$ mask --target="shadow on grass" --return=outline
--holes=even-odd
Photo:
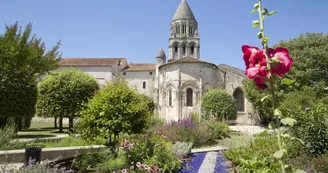
[[[43,138],[56,137],[56,135],[46,134],[28,134],[24,135],[19,135],[14,138],[16,139],[20,139],[25,138],[23,139],[28,138]]]

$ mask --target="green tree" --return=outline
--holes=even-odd
[[[73,128],[73,119],[80,116],[81,112],[84,107],[84,105],[89,99],[93,97],[95,93],[99,88],[99,86],[95,78],[94,78],[88,74],[76,69],[66,69],[49,75],[39,83],[38,88],[38,98],[36,106],[36,111],[38,116],[66,118],[69,118],[69,128],[72,132]],[[62,131],[62,123],[60,123],[60,131]]]
[[[38,78],[42,75],[57,68],[60,56],[58,51],[60,43],[59,43],[47,52],[44,44],[39,37],[38,39],[34,34],[31,38],[32,24],[28,24],[24,30],[17,23],[11,26],[5,26],[6,32],[0,36],[0,94],[1,92],[0,101],[0,126],[4,126],[8,120],[15,118],[18,119],[20,126],[22,117],[26,120],[30,119],[35,113],[35,106],[37,94],[37,90],[36,87]]]
[[[293,59],[293,66],[290,72],[285,75],[284,78],[293,79],[296,81],[293,85],[284,85],[278,82],[276,90],[278,102],[283,103],[288,93],[296,91],[301,91],[305,87],[310,87],[315,93],[315,100],[326,100],[327,95],[328,91],[323,88],[328,88],[328,36],[321,33],[308,33],[304,34],[301,34],[300,37],[280,42],[273,47],[283,46],[288,49],[290,55]],[[265,95],[263,91],[257,90],[253,82],[248,79],[244,80],[244,86],[246,93],[247,98],[254,106],[256,108],[262,112],[263,117],[267,117],[272,111],[271,104],[269,99],[261,100]]]
[[[120,132],[129,134],[134,133],[138,133],[142,131],[146,126],[151,114],[150,113],[151,108],[149,106],[149,101],[145,101],[145,97],[138,94],[136,90],[130,88],[126,82],[120,79],[119,80],[109,83],[89,101],[85,109],[79,122],[79,129],[81,129],[81,133],[84,138],[90,140],[94,140],[99,138],[105,140],[107,144],[111,144],[114,140],[112,140],[112,136],[118,136]]]
[[[234,99],[232,95],[230,95],[227,91],[223,90],[212,89],[204,94],[202,98],[202,103],[201,108],[202,106],[202,111],[204,112],[205,116],[214,115],[221,121],[224,120],[235,120],[237,117],[237,113],[236,104]]]

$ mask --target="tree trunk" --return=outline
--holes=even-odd
[[[59,118],[59,132],[62,133],[63,133],[63,118]]]
[[[73,132],[73,121],[74,119],[70,117],[69,120],[69,130],[72,134]]]
[[[20,117],[19,116],[18,121],[17,127],[20,132],[22,129],[22,117]]]
[[[57,129],[58,128],[57,125],[57,117],[55,117],[54,120],[54,128]]]

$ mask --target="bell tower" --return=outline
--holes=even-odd
[[[177,60],[186,57],[191,57],[196,59],[200,59],[200,46],[199,42],[200,40],[198,30],[198,24],[190,7],[186,0],[182,0],[178,8],[175,13],[170,25],[170,29],[171,29],[170,33],[169,44],[169,61]]]

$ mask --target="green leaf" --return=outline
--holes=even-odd
[[[284,78],[281,80],[282,83],[286,85],[290,85],[294,83],[295,81],[295,80]]]
[[[291,118],[285,118],[280,121],[285,125],[289,125],[290,127],[294,126],[294,125],[297,121],[295,119]]]
[[[263,37],[262,40],[262,44],[265,44],[271,39],[267,37]]]
[[[252,9],[254,10],[250,11],[250,15],[251,14],[257,11],[257,9]]]
[[[269,95],[264,96],[262,99],[261,97],[261,102],[265,102],[263,101],[269,97],[271,96]]]
[[[259,4],[257,3],[254,4],[254,9],[258,9],[259,8]]]
[[[284,154],[283,150],[280,150],[276,152],[273,154],[274,157],[278,159],[282,158]]]
[[[290,138],[293,140],[297,140],[298,141],[303,145],[305,144],[304,141],[298,138],[294,137]]]
[[[253,27],[254,28],[255,28],[259,26],[260,22],[258,20],[254,20],[252,21]]]
[[[292,173],[307,173],[303,170],[296,170]]]
[[[284,138],[289,138],[291,136],[289,134],[285,133],[280,135]]]
[[[278,108],[274,110],[274,116],[282,116],[282,113]]]
[[[277,11],[272,11],[268,13],[267,16],[269,16],[277,13]]]

